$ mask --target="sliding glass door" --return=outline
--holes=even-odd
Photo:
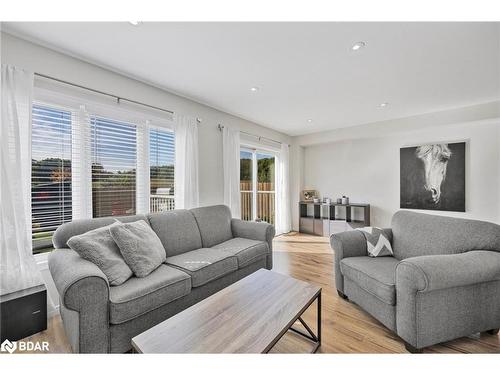
[[[274,224],[275,220],[275,157],[272,153],[261,150],[242,148],[240,154],[240,180],[241,202],[241,218],[244,220],[250,220],[265,221]]]

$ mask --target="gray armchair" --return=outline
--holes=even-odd
[[[335,281],[339,295],[356,303],[403,339],[409,352],[421,352],[424,347],[479,332],[497,333],[500,326],[500,226],[492,223],[424,214],[400,210],[393,217],[391,229],[385,229],[392,243],[394,257],[371,258],[367,256],[366,242],[362,232],[353,231],[332,235],[331,245],[335,253]]]

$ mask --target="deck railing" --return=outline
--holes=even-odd
[[[153,194],[151,195],[150,196],[150,212],[158,212],[171,210],[175,209],[175,202],[174,195],[157,194]]]
[[[272,189],[274,184],[268,183],[258,183],[259,190],[257,191],[256,204],[256,215],[257,220],[262,220],[272,224],[275,222],[275,191],[269,189]],[[253,220],[252,204],[253,200],[253,192],[251,189],[251,183],[245,182],[241,182],[240,186],[241,200],[241,216],[242,220]]]
[[[257,219],[259,219],[274,224],[275,220],[275,191],[265,191],[259,190],[257,193],[256,207],[257,211]],[[150,197],[150,212],[158,212],[171,210],[175,209],[175,200],[173,195],[153,194]],[[244,220],[253,220],[252,203],[253,192],[246,190],[247,191],[241,190],[241,218]]]

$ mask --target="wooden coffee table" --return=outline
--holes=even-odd
[[[271,271],[261,269],[133,338],[132,343],[134,349],[140,353],[268,353],[282,336],[289,330],[299,334],[314,343],[312,353],[316,352],[321,344],[321,288],[317,286]],[[317,335],[312,331],[300,315],[317,299]],[[301,322],[306,331],[291,326],[298,320]]]

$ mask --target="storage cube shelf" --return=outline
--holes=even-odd
[[[341,204],[333,203],[327,204],[300,201],[299,204],[299,212],[300,216],[299,225],[299,232],[322,236],[329,236],[332,234],[364,227],[370,225],[370,205],[362,203]]]

